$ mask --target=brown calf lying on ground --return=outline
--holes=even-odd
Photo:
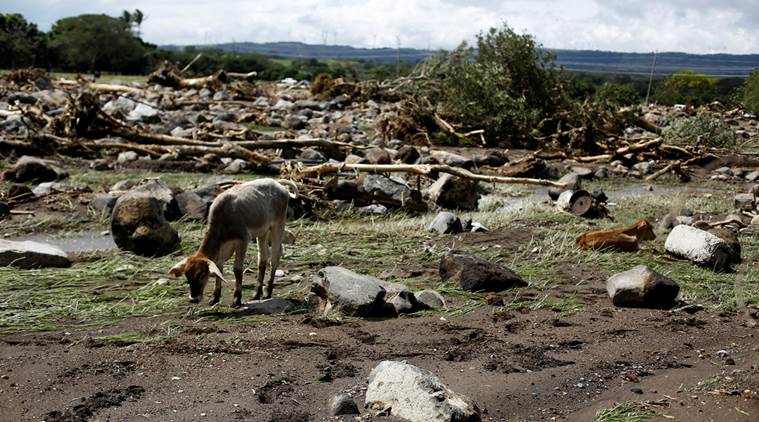
[[[655,239],[655,235],[653,231],[653,227],[646,219],[641,219],[631,226],[626,228],[601,231],[592,231],[584,233],[576,238],[576,244],[578,248],[586,250],[589,249],[606,249],[631,252],[639,250],[639,242],[643,240],[651,240]]]

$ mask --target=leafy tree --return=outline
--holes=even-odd
[[[655,99],[661,103],[671,105],[678,103],[687,104],[697,106],[713,101],[716,97],[717,91],[717,79],[708,77],[701,73],[696,73],[690,70],[686,70],[674,74],[665,80],[658,88],[655,95]]]
[[[0,68],[12,68],[28,66],[44,66],[46,57],[46,41],[45,34],[37,29],[35,24],[27,22],[23,16],[19,14],[0,14]]]
[[[554,65],[553,56],[540,46],[530,34],[518,34],[505,24],[500,28],[493,28],[478,35],[476,50],[463,43],[452,52],[442,52],[415,71],[416,94],[426,97],[449,123],[461,127],[463,131],[485,129],[485,139],[492,143],[507,142],[513,145],[523,145],[533,138],[534,131],[546,117],[550,116],[563,105],[567,98],[562,85],[561,72]]]
[[[759,114],[759,68],[756,68],[746,80],[743,90],[743,102],[745,107],[754,114]]]
[[[595,95],[596,101],[607,103],[611,105],[622,106],[637,104],[641,102],[641,98],[637,90],[630,84],[618,84],[606,82],[598,89]]]
[[[129,22],[125,22],[123,18],[115,18],[104,15],[87,14],[74,17],[65,18],[56,22],[50,32],[50,45],[56,52],[59,65],[66,70],[85,71],[107,70],[128,73],[139,73],[144,71],[147,64],[147,50],[145,45],[137,38],[132,35]]]

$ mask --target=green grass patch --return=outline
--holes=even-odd
[[[650,410],[650,406],[644,403],[630,401],[626,401],[617,404],[611,408],[599,410],[595,415],[593,421],[596,422],[643,422],[651,419],[657,415]]]

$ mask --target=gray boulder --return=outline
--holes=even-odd
[[[755,203],[755,196],[751,193],[743,193],[741,194],[736,194],[734,200],[735,209],[749,211],[754,209]]]
[[[643,265],[639,265],[630,270],[611,276],[606,283],[607,291],[614,305],[620,307],[633,307],[663,309],[668,309],[673,306],[679,292],[679,286],[675,282]]]
[[[477,181],[462,178],[449,174],[443,174],[431,185],[424,191],[424,196],[435,202],[438,206],[449,209],[472,210],[477,209],[479,194],[477,188]]]
[[[445,308],[446,306],[444,297],[438,292],[434,290],[422,290],[414,294],[417,304],[421,309],[438,309]]]
[[[166,204],[160,200],[146,192],[132,191],[123,195],[116,201],[111,218],[111,231],[115,243],[120,249],[130,251],[143,256],[162,256],[174,251],[179,246],[180,240],[177,232],[169,223],[164,215]]]
[[[322,153],[317,150],[313,148],[305,148],[297,157],[302,160],[312,161],[325,162],[328,160]]]
[[[110,217],[114,206],[119,196],[114,194],[99,194],[90,202],[89,207],[98,213],[100,217]]]
[[[12,266],[26,269],[30,268],[51,267],[66,267],[70,265],[71,261],[65,252],[55,246],[43,243],[31,241],[12,241],[0,239],[0,266]]]
[[[138,103],[135,108],[128,113],[125,120],[132,122],[153,123],[158,123],[161,121],[160,112],[158,109],[144,103]]]
[[[193,220],[204,220],[206,219],[209,207],[209,203],[196,193],[192,191],[186,191],[176,195],[175,198],[180,214],[183,216]]]
[[[430,157],[436,161],[441,164],[445,164],[454,167],[461,167],[469,169],[474,166],[474,161],[465,157],[461,155],[440,150],[435,150],[430,152]]]
[[[406,363],[393,361],[381,361],[370,373],[368,386],[365,397],[365,407],[375,414],[388,414],[414,422],[475,422],[481,420],[477,406],[466,397],[457,394],[444,385],[435,375],[428,371]]]
[[[526,286],[528,283],[511,270],[478,257],[457,252],[452,250],[441,258],[439,269],[441,279],[445,282],[450,280],[457,284],[463,289],[469,291],[477,291],[498,292],[509,288]]]
[[[20,182],[27,182],[31,181],[42,182],[47,182],[64,179],[68,177],[68,173],[57,166],[55,162],[31,156],[22,156],[16,163],[14,168],[4,173],[4,179]]]
[[[388,214],[388,208],[383,205],[379,204],[373,204],[367,206],[356,208],[356,212],[363,215],[383,216]]]
[[[382,286],[382,280],[369,276],[359,274],[341,267],[325,267],[317,273],[312,284],[311,292],[319,298],[319,313],[323,315],[339,315],[363,317],[379,315],[381,312],[386,291]]]
[[[428,231],[432,232],[436,232],[440,234],[455,234],[463,231],[463,227],[460,218],[449,212],[442,211],[438,213],[429,226]]]
[[[409,201],[416,201],[420,200],[421,196],[419,192],[410,188],[404,180],[396,177],[389,177],[377,174],[366,174],[360,176],[357,180],[357,189],[361,192],[376,194],[382,194],[400,202]]]
[[[561,177],[558,181],[560,183],[564,183],[568,186],[564,189],[551,187],[548,191],[549,196],[553,201],[557,200],[560,195],[563,191],[568,190],[575,191],[581,189],[580,175],[576,173],[572,172]]]
[[[405,284],[382,281],[381,284],[386,291],[384,299],[385,301],[385,306],[384,306],[386,313],[392,316],[396,316],[405,313],[411,313],[418,309],[418,307],[415,296],[411,290]]]
[[[58,192],[65,192],[71,189],[68,185],[58,182],[43,182],[34,187],[32,191],[36,197],[41,197],[46,196]]]
[[[685,225],[677,225],[672,229],[665,242],[665,250],[669,253],[675,256],[687,259],[698,265],[707,267],[717,271],[724,271],[729,270],[733,262],[738,262],[731,254],[731,249],[728,244],[717,236],[709,232]]]
[[[355,402],[351,396],[343,393],[335,396],[330,400],[328,405],[329,409],[330,416],[353,415],[359,414],[359,410]]]

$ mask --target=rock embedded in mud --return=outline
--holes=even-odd
[[[255,300],[242,305],[242,309],[245,313],[257,315],[268,315],[285,313],[295,308],[295,304],[288,300],[281,298],[274,297],[272,298],[261,300]]]
[[[111,218],[111,231],[115,243],[120,249],[130,251],[143,256],[162,256],[174,251],[179,245],[180,241],[177,231],[172,227],[164,216],[166,204],[160,200],[146,192],[130,191],[119,198],[114,206]]]
[[[3,179],[19,182],[49,182],[63,179],[68,177],[68,173],[59,167],[52,161],[30,156],[22,156],[16,163],[13,169],[6,171],[3,175]]]
[[[459,217],[455,216],[453,213],[442,211],[435,217],[428,228],[428,232],[436,232],[440,234],[452,234],[461,233],[463,230],[462,222]]]
[[[716,271],[728,271],[733,263],[737,261],[737,257],[733,256],[730,246],[726,242],[715,235],[706,231],[686,225],[676,225],[668,236],[665,242],[665,250],[669,253],[675,256],[687,259],[698,265],[706,267]]]
[[[510,288],[527,286],[528,283],[511,270],[478,257],[457,252],[452,250],[441,258],[439,269],[441,278],[444,282],[452,280],[458,284],[463,290],[474,291],[499,292]]]
[[[670,279],[652,270],[648,266],[640,265],[630,270],[611,276],[606,283],[607,291],[614,305],[620,307],[633,307],[663,309],[668,309],[673,306],[679,292],[679,285]]]
[[[414,294],[418,307],[422,309],[438,309],[445,308],[446,306],[444,297],[438,292],[434,290],[422,290]]]
[[[443,174],[430,186],[424,192],[424,196],[428,198],[439,206],[446,209],[475,210],[479,201],[478,184],[476,180],[471,180],[462,178],[449,174]]]
[[[318,312],[324,316],[337,315],[364,317],[380,315],[382,309],[386,292],[382,285],[383,281],[372,276],[362,275],[341,267],[324,267],[317,273],[312,284],[311,292],[319,298]]]
[[[360,413],[358,408],[355,402],[351,396],[347,394],[343,393],[332,397],[328,404],[330,416],[352,415],[356,415]]]
[[[429,422],[433,421],[448,422],[472,422],[481,421],[480,412],[476,405],[466,397],[455,393],[441,382],[435,375],[428,371],[406,363],[393,361],[382,361],[371,372],[368,379],[369,383],[365,397],[365,406],[371,413],[382,414],[389,411],[390,416],[403,418],[413,422]]]
[[[70,265],[71,261],[65,252],[55,246],[43,243],[31,241],[12,241],[0,239],[0,266],[12,266],[26,269],[30,268],[53,267],[66,267]]]

